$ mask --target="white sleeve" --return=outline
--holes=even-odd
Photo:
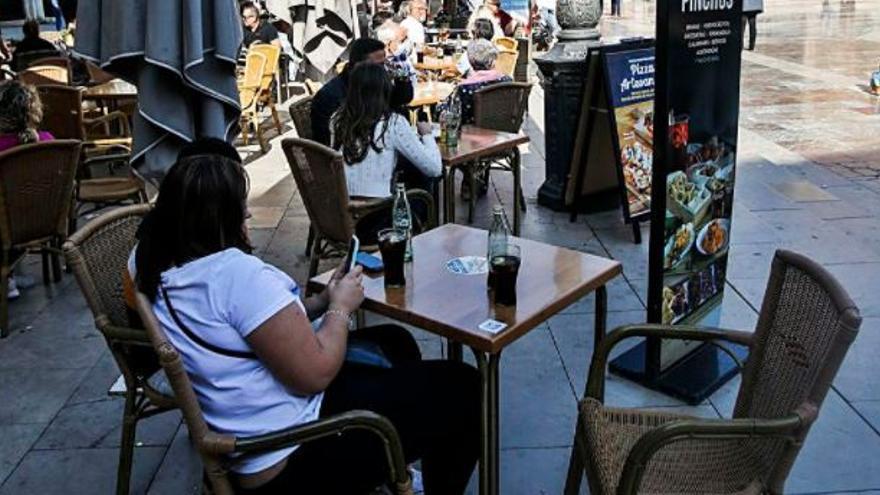
[[[442,162],[439,148],[434,138],[431,134],[420,137],[417,133],[402,116],[396,114],[392,116],[388,131],[393,147],[405,157],[424,174],[429,177],[439,177],[442,173]]]
[[[226,307],[228,312],[227,316],[229,324],[244,338],[270,318],[287,306],[294,303],[299,299],[298,290],[295,284],[287,275],[271,266],[261,262],[253,261],[242,263],[235,279],[231,281],[227,295]]]

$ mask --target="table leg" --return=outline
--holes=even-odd
[[[451,361],[462,362],[463,360],[463,348],[461,343],[450,340],[447,340],[447,359]]]
[[[594,341],[594,350],[604,337],[606,333],[607,315],[607,292],[606,287],[603,285],[596,289],[595,294],[596,299],[595,306],[595,321],[594,326],[595,330]]]
[[[500,352],[495,354],[489,354],[473,349],[481,376],[482,393],[481,404],[481,437],[482,443],[479,472],[479,479],[480,495],[497,495],[499,491],[499,458],[500,452],[499,433],[499,374]]]
[[[521,180],[521,156],[518,148],[514,148],[511,162],[514,184],[513,192],[514,196],[513,205],[513,217],[514,219],[513,232],[515,236],[520,236],[521,214],[522,189]]]
[[[451,167],[445,169],[444,186],[444,214],[443,223],[446,224],[454,221],[454,214],[455,210],[454,201],[455,169]]]

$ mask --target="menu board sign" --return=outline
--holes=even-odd
[[[649,293],[649,320],[669,324],[717,324],[725,285],[730,238],[737,143],[741,51],[741,0],[668,0],[658,5],[658,18],[656,126],[658,136],[668,136],[655,142],[653,205]],[[690,350],[685,345],[656,343],[660,370],[676,362]]]
[[[607,90],[609,96],[615,152],[618,159],[619,178],[623,193],[624,216],[628,223],[650,215],[653,154],[654,120],[654,91],[655,57],[653,48],[627,49],[627,44],[606,47],[603,51]]]

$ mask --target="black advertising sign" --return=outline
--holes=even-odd
[[[653,46],[634,48],[627,44],[603,47],[604,68],[615,152],[617,159],[619,181],[621,185],[624,215],[627,222],[643,219],[650,215],[653,160],[655,59]]]
[[[655,140],[652,201],[653,207],[650,254],[649,321],[671,324],[718,325],[726,277],[736,163],[741,53],[741,0],[661,0],[658,5],[658,25],[655,122],[656,135],[669,137]],[[686,345],[651,342],[647,352],[652,366],[662,372],[692,350]]]

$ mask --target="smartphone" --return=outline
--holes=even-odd
[[[351,271],[354,267],[358,256],[359,244],[359,240],[357,236],[353,235],[350,241],[348,252],[345,259],[344,268],[344,275]]]
[[[374,273],[383,271],[384,266],[380,258],[364,252],[359,252],[356,257],[356,263],[362,266],[366,272]]]

